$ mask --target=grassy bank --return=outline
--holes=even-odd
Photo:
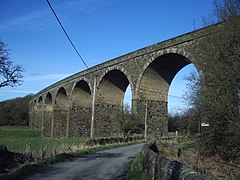
[[[127,174],[127,180],[149,180],[149,178],[147,174],[146,172],[145,174],[142,164],[142,158],[140,154],[139,155],[138,154],[132,163],[129,170]]]
[[[9,150],[12,151],[21,152],[25,152],[27,148],[29,143],[31,144],[32,151],[34,151],[38,150],[43,147],[52,147],[52,148],[69,145],[74,143],[75,144],[81,144],[87,140],[89,138],[85,137],[80,137],[64,138],[60,139],[50,138],[42,138],[41,136],[41,132],[37,130],[31,130],[30,128],[24,127],[0,127],[0,144],[2,144],[6,145]]]
[[[169,158],[169,159],[176,160],[180,161],[181,163],[186,164],[191,167],[195,170],[200,174],[208,177],[211,179],[240,179],[240,175],[239,171],[240,169],[239,160],[236,160],[236,162],[227,162],[215,155],[209,156],[211,155],[205,155],[198,152],[198,139],[192,139],[186,136],[180,136],[177,140],[173,138],[172,137],[174,143],[161,142],[159,141],[158,140],[157,144],[159,151],[160,154]],[[180,148],[181,152],[178,157],[178,151]]]

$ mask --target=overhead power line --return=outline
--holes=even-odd
[[[54,10],[49,1],[50,0],[47,0],[47,2],[49,6],[57,20],[62,29],[69,41],[72,46],[79,57],[86,67],[87,68],[89,68],[78,51],[70,38],[63,26]]]
[[[182,99],[186,99],[184,98],[179,96],[173,95],[168,94],[159,92],[155,90],[152,90],[144,88],[140,88],[140,90],[143,90],[149,92],[155,93],[161,95],[170,97],[175,98]]]

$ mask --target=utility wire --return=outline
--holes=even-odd
[[[89,68],[83,59],[73,43],[69,36],[64,28],[62,24],[57,16],[57,15],[54,10],[49,1],[50,0],[47,0],[47,2],[49,6],[52,11],[58,22],[65,34],[72,46],[79,57],[86,67],[87,68]]]
[[[140,88],[140,90],[141,90],[154,93],[165,96],[169,96],[169,97],[181,99],[186,99],[184,98],[179,96],[167,94],[159,92],[154,90],[150,90],[145,88]]]

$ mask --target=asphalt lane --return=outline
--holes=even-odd
[[[67,162],[61,163],[56,164],[25,179],[30,180],[71,180],[120,180],[124,179],[124,175],[125,175],[129,167],[130,162],[134,159],[138,152],[140,152],[143,144],[135,144],[137,145],[132,145],[118,148],[101,151],[97,153],[92,154],[83,156]]]

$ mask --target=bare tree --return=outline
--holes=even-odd
[[[207,26],[212,24],[220,22],[225,21],[233,17],[239,16],[240,14],[240,0],[214,0],[213,3],[213,12],[206,17],[205,16],[202,18],[203,26]]]
[[[0,39],[0,88],[8,86],[13,87],[17,85],[20,85],[22,81],[22,72],[24,72],[24,70],[21,65],[14,65],[12,61],[10,61],[9,54],[9,50],[5,48],[7,47],[5,45]]]

